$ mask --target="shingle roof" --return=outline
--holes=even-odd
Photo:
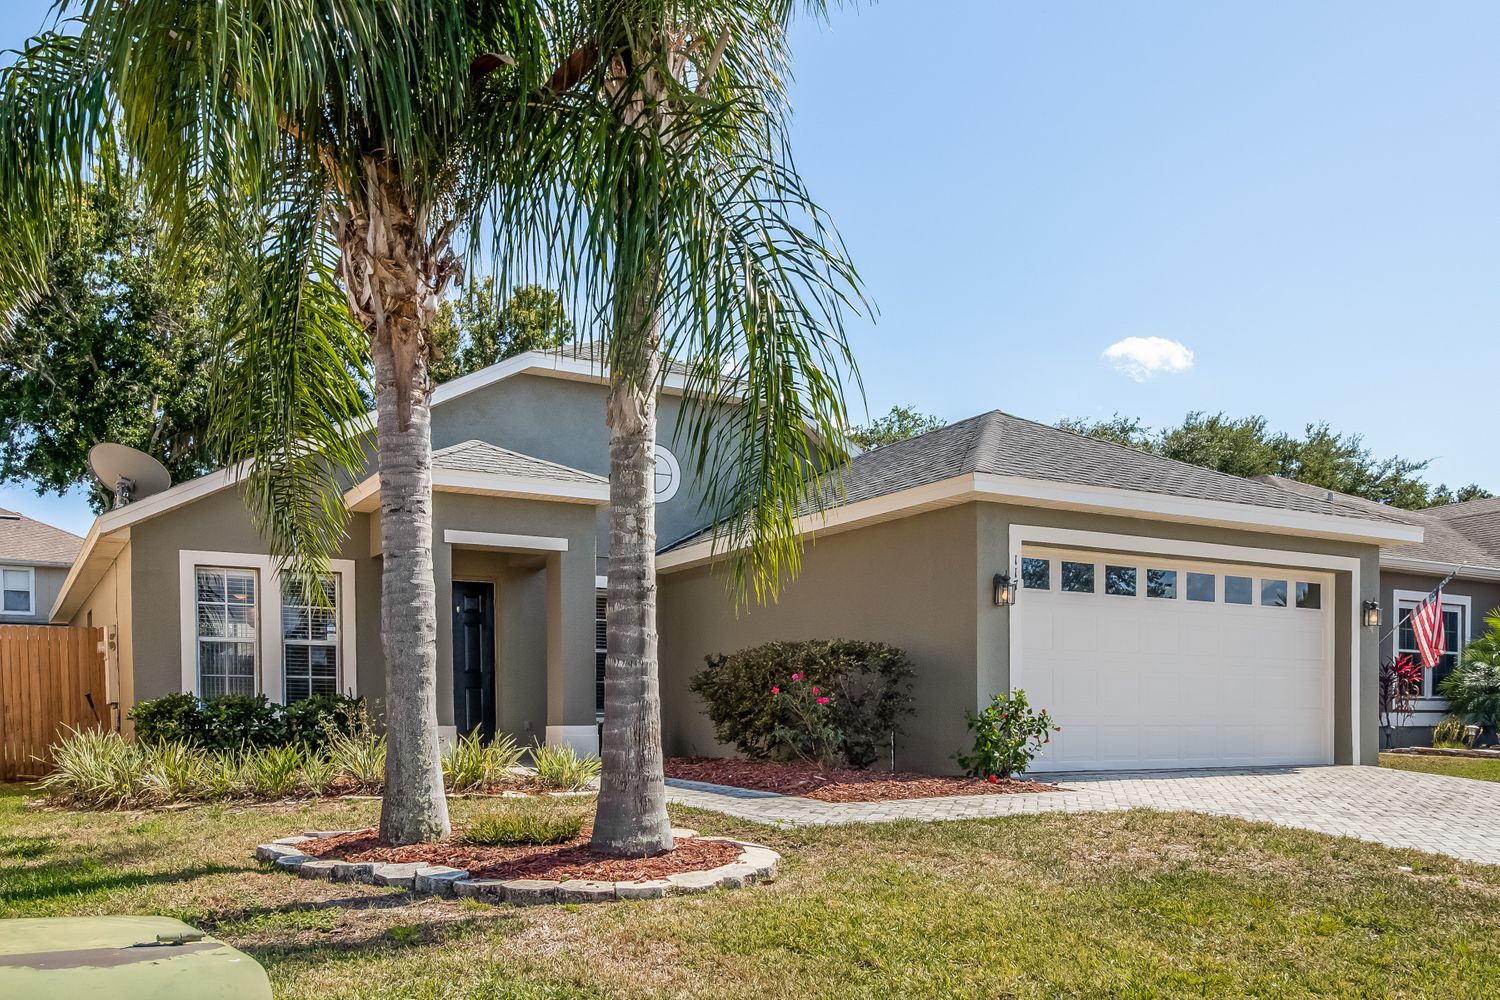
[[[546,480],[594,484],[607,484],[607,479],[564,465],[544,460],[506,449],[478,440],[470,440],[433,452],[432,459],[433,467],[451,471],[481,473]]]
[[[1487,498],[1431,508],[1425,512],[1435,519],[1449,525],[1484,550],[1494,560],[1493,565],[1500,565],[1500,498]]]
[[[1394,508],[1369,500],[1340,493],[1333,493],[1338,502],[1379,512],[1424,529],[1423,542],[1388,547],[1382,554],[1399,559],[1410,559],[1454,566],[1465,565],[1484,568],[1500,568],[1500,546],[1486,545],[1469,527],[1468,521],[1500,538],[1500,501],[1475,501],[1474,504],[1492,504],[1488,509],[1474,508],[1467,512],[1455,511],[1471,504],[1459,504],[1413,511]],[[1305,495],[1327,495],[1326,489],[1275,476],[1263,476],[1260,480],[1278,488]],[[1460,519],[1464,513],[1471,515],[1466,519]]]
[[[80,550],[83,541],[81,537],[10,510],[0,509],[0,561],[40,564],[71,565]]]
[[[1392,523],[1408,523],[1402,516],[1378,505],[1350,504],[1339,497],[1311,496],[1263,482],[1228,475],[994,410],[910,439],[873,449],[850,459],[842,469],[843,498],[836,497],[831,483],[824,502],[799,512],[804,514],[818,505],[825,509],[875,498],[962,475],[978,473],[1098,487]],[[670,546],[674,548],[710,533],[711,529]]]

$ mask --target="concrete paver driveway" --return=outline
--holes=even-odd
[[[1169,811],[1189,811],[1260,821],[1443,854],[1470,861],[1500,864],[1500,783],[1370,767],[1337,766],[1329,767],[1062,775],[1046,776],[1068,790],[1055,793],[973,796],[866,803],[834,803],[669,779],[668,800],[764,823],[798,825],[979,818],[1046,812],[1114,811],[1140,807]]]

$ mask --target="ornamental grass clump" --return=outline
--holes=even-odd
[[[531,747],[532,766],[535,770],[535,781],[544,788],[556,791],[578,791],[588,788],[599,775],[601,768],[600,758],[592,754],[580,755],[570,746],[565,744],[553,745],[536,744]]]
[[[1062,732],[1045,710],[1035,710],[1030,707],[1024,691],[1018,689],[1010,696],[998,695],[979,713],[966,712],[969,727],[976,737],[971,752],[954,754],[954,758],[969,776],[984,778],[992,782],[1024,773],[1054,732]]]
[[[460,738],[442,755],[442,765],[447,787],[454,792],[480,789],[492,786],[510,776],[510,772],[520,761],[525,751],[511,736],[502,734],[485,745],[477,732]]]
[[[295,745],[276,746],[248,752],[242,759],[240,769],[240,782],[250,795],[259,798],[283,798],[299,791],[304,755],[300,747]]]
[[[54,770],[39,783],[48,796],[62,803],[90,808],[116,808],[141,800],[148,787],[144,755],[140,746],[127,741],[117,733],[94,730],[75,731],[53,748]]]
[[[358,790],[374,791],[383,786],[387,753],[387,741],[383,735],[378,736],[367,728],[355,734],[337,734],[330,739],[326,751],[335,766],[337,775],[348,779]]]
[[[564,843],[580,835],[584,819],[582,812],[526,802],[518,805],[508,805],[505,809],[485,814],[464,830],[462,839],[466,844],[492,846],[549,845]]]

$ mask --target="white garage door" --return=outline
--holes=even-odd
[[[1309,571],[1027,547],[1023,552],[1021,587],[1011,621],[1019,631],[1019,662],[1013,664],[1012,685],[1025,690],[1032,705],[1049,711],[1061,728],[1032,770],[1146,769],[1332,763],[1332,577]]]

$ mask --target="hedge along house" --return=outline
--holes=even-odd
[[[1364,499],[1337,494],[1339,502],[1395,517],[1424,530],[1422,542],[1383,548],[1381,554],[1380,603],[1384,612],[1380,648],[1382,661],[1401,655],[1417,656],[1416,640],[1409,621],[1413,609],[1444,580],[1453,575],[1443,587],[1442,608],[1446,654],[1432,670],[1425,671],[1411,717],[1396,720],[1389,737],[1392,746],[1430,743],[1432,727],[1450,714],[1448,702],[1440,695],[1440,685],[1456,665],[1460,650],[1485,630],[1485,617],[1500,608],[1500,498],[1483,499],[1414,511],[1395,510]],[[1327,491],[1270,475],[1263,480],[1282,489],[1322,498]]]
[[[918,670],[914,713],[897,752],[897,767],[938,773],[957,769],[950,756],[970,743],[963,713],[1019,687],[1063,727],[1033,770],[1138,769],[1377,762],[1379,629],[1365,625],[1365,603],[1380,600],[1382,551],[1422,541],[1423,529],[1396,512],[1227,476],[995,412],[857,456],[842,469],[843,496],[800,518],[807,542],[800,574],[773,604],[736,612],[725,599],[726,580],[707,533],[660,554],[664,726],[669,754],[722,753],[689,683],[708,655],[777,640],[843,637],[885,641],[907,649]]]
[[[523,354],[437,387],[433,397],[434,582],[438,596],[438,710],[443,734],[506,732],[525,742],[537,739],[596,750],[602,674],[602,576],[607,558],[608,449],[604,377],[590,350]],[[284,589],[264,541],[251,525],[232,469],[212,473],[97,518],[51,609],[52,622],[106,626],[113,634],[117,718],[126,730],[131,705],[172,692],[262,694],[279,703],[324,691],[364,695],[377,710],[385,691],[379,626],[381,571],[378,480],[372,466],[344,495],[352,520],[327,585],[335,610],[331,615]],[[682,474],[671,434],[681,407],[681,373],[668,373],[663,391],[657,473],[658,526],[662,538],[679,538],[705,527],[697,483]]]

